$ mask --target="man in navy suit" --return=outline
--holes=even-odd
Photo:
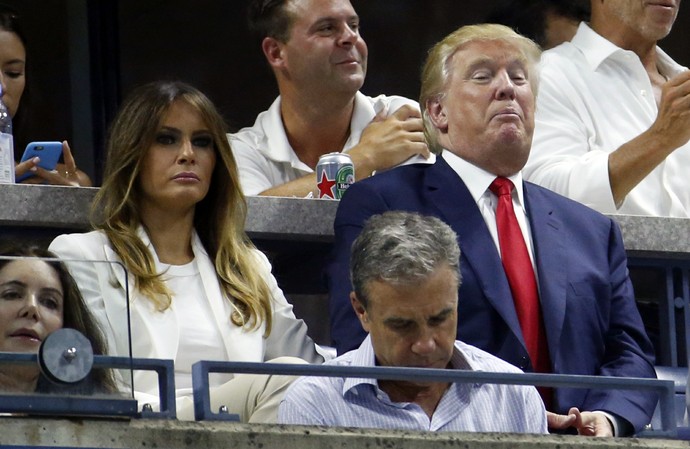
[[[527,371],[534,371],[501,257],[496,218],[497,196],[488,189],[497,176],[509,179],[513,183],[512,203],[536,278],[541,323],[548,362],[544,371],[553,373],[639,377],[655,377],[652,346],[646,334],[635,302],[620,231],[612,220],[580,204],[522,180],[521,170],[528,158],[534,126],[534,110],[540,50],[533,42],[500,25],[479,25],[460,28],[432,48],[423,71],[420,100],[428,145],[440,156],[434,165],[412,165],[393,169],[352,185],[341,201],[336,217],[334,257],[328,269],[330,296],[331,332],[339,353],[358,347],[365,335],[350,306],[349,294],[352,289],[348,271],[350,247],[368,217],[389,210],[406,210],[439,217],[448,223],[459,236],[463,282],[459,290],[458,339],[487,351]],[[654,393],[575,389],[558,389],[548,398],[549,424],[552,430],[574,426],[580,434],[622,436],[637,431],[650,421],[657,397]]]

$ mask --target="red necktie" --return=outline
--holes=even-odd
[[[535,372],[551,372],[547,343],[540,308],[538,291],[534,272],[525,241],[515,215],[511,193],[514,186],[510,180],[499,176],[492,183],[489,188],[498,198],[496,216],[502,263],[508,279],[524,340]]]

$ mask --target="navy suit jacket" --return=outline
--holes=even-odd
[[[533,239],[541,303],[553,372],[567,374],[603,375],[654,378],[653,351],[636,306],[620,231],[612,220],[589,208],[536,185],[524,182],[525,205]],[[510,289],[499,254],[477,205],[464,183],[442,157],[436,163],[403,166],[353,184],[341,200],[336,216],[334,252],[327,270],[330,300],[331,335],[340,354],[358,346],[366,335],[350,304],[349,258],[351,245],[369,216],[391,210],[405,210],[438,217],[448,223],[457,234],[461,252],[461,282],[458,307],[458,339],[487,351],[526,371],[532,370],[519,325]],[[584,410],[603,410],[625,418],[638,430],[650,421],[657,399],[656,394],[622,390],[559,389],[555,391],[552,411],[565,414],[572,405]]]

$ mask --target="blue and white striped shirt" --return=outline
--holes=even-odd
[[[310,377],[298,378],[289,388],[280,406],[278,419],[280,423],[293,424],[398,429],[426,431],[463,431],[531,433],[547,433],[546,413],[542,400],[534,387],[509,385],[459,383],[452,383],[444,394],[430,420],[422,408],[414,403],[393,402],[386,393],[379,388],[376,379]],[[451,363],[454,369],[466,369],[496,372],[521,372],[517,368],[475,347],[456,341]],[[375,366],[375,355],[368,336],[360,347],[328,362],[328,364],[353,366]]]

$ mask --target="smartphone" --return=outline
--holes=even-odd
[[[62,153],[62,143],[57,141],[52,141],[48,142],[32,142],[28,144],[21,159],[21,163],[35,157],[39,157],[40,159],[38,166],[49,171],[54,170]],[[18,183],[34,175],[30,170],[15,180]]]

